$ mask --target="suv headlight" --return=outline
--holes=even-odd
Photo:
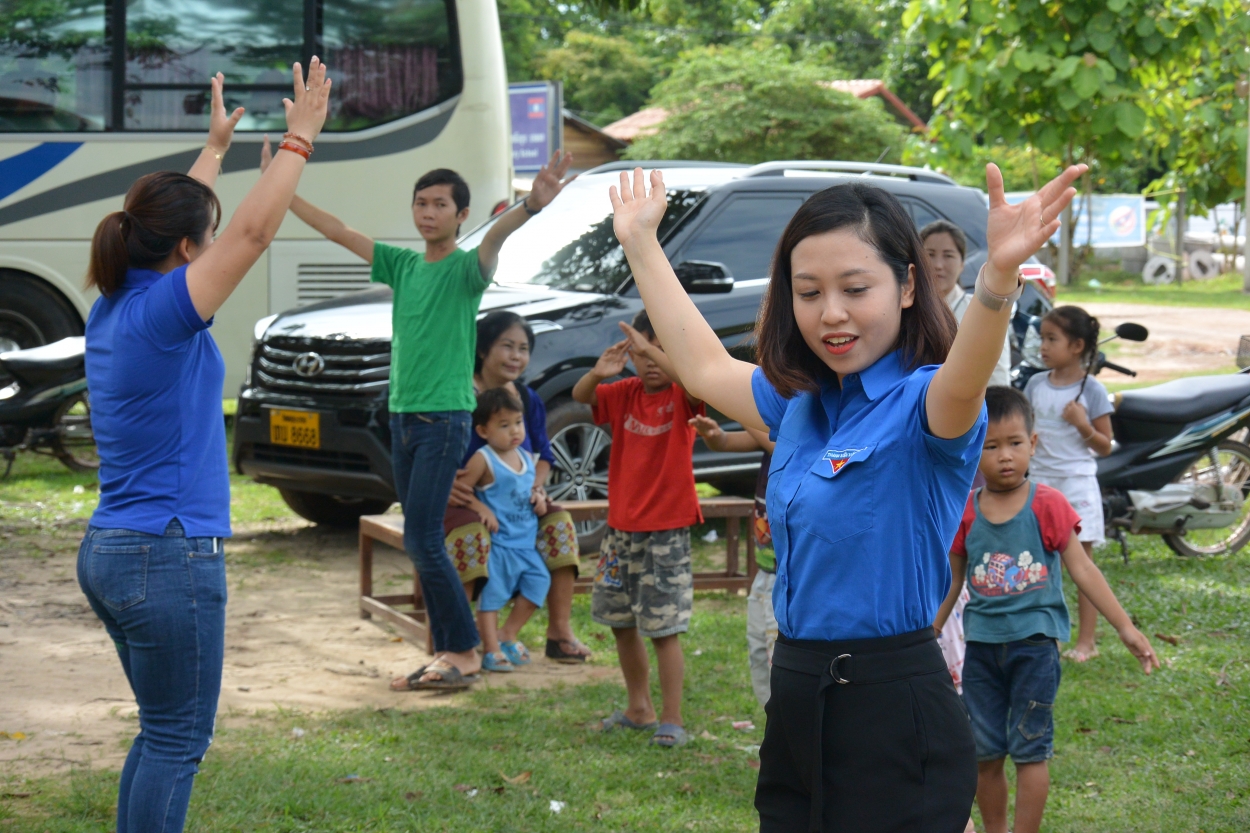
[[[1025,332],[1022,345],[1020,349],[1022,362],[1034,368],[1043,369],[1047,368],[1040,354],[1041,339],[1038,322],[1035,317],[1029,324]]]

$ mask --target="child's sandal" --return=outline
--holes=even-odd
[[[529,664],[531,661],[530,653],[524,644],[518,641],[513,641],[509,642],[500,642],[500,648],[513,666],[520,666]]]
[[[483,669],[491,672],[502,673],[511,672],[515,670],[514,666],[505,654],[501,652],[488,652],[483,655],[482,665]]]

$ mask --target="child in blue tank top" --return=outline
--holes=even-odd
[[[1080,541],[1081,518],[1059,490],[1031,482],[1027,475],[1038,441],[1029,400],[1013,387],[988,387],[985,399],[989,422],[979,465],[987,485],[971,494],[949,554],[953,576],[950,592],[938,613],[934,627],[940,631],[966,584],[970,597],[964,612],[964,630],[967,645],[962,677],[964,698],[971,722],[978,760],[977,801],[986,830],[1007,830],[1008,783],[1003,765],[1010,754],[1018,774],[1014,832],[1038,833],[1049,787],[1048,760],[1053,754],[1053,710],[1060,681],[1059,642],[1070,639],[1070,623],[1061,583],[1062,563],[1078,587],[1116,629],[1122,641],[1148,674],[1160,664],[1146,637],[1134,625]]]
[[[492,542],[488,563],[489,578],[478,600],[477,622],[484,648],[483,667],[494,672],[509,672],[531,661],[527,648],[516,639],[519,631],[544,602],[550,586],[550,572],[535,546],[539,517],[547,512],[546,501],[541,491],[535,491],[535,468],[532,455],[520,447],[525,437],[524,413],[520,402],[503,387],[481,392],[473,416],[474,431],[487,443],[469,459],[459,479],[476,490],[470,505],[491,532]],[[498,611],[515,597],[513,608],[502,628],[498,624]]]

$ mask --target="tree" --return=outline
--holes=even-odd
[[[1068,0],[1046,3],[1035,0],[911,0],[902,21],[912,35],[928,42],[935,61],[930,72],[943,80],[934,102],[939,106],[931,125],[936,138],[961,156],[973,157],[975,146],[988,140],[1027,144],[1066,160],[1114,164],[1141,155],[1147,123],[1145,74],[1151,66],[1176,66],[1190,54],[1194,40],[1215,35],[1236,0]],[[1092,190],[1092,180],[1086,178],[1086,192]]]
[[[602,125],[614,121],[639,109],[646,101],[651,89],[659,79],[659,71],[655,61],[643,55],[635,45],[622,38],[604,36],[586,31],[570,31],[561,47],[547,51],[538,62],[538,77],[565,82],[565,105],[592,122]]]
[[[882,37],[886,22],[878,12],[876,4],[867,0],[778,0],[763,19],[760,31],[791,46],[797,56],[809,62],[839,66],[851,78],[879,78],[886,44]]]
[[[705,47],[688,53],[682,63],[654,90],[652,104],[664,108],[670,114],[655,134],[638,139],[626,152],[627,158],[679,158],[752,163],[780,159],[826,159],[875,160],[888,148],[901,148],[904,132],[884,111],[878,99],[863,101],[821,85],[829,79],[828,69],[802,62],[791,62],[784,46],[764,47]]]

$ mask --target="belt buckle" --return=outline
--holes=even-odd
[[[851,654],[842,654],[832,660],[829,669],[829,673],[836,683],[844,685],[852,682],[842,677],[838,671],[838,663],[842,660],[851,658]]]

